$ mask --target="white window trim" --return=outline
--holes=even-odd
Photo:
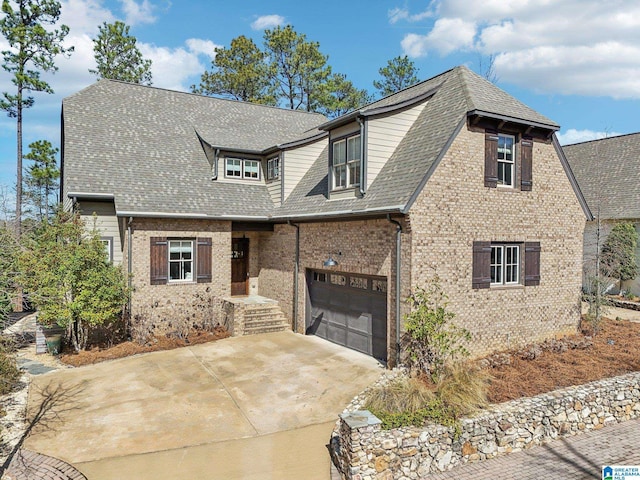
[[[267,160],[267,180],[273,180],[280,178],[280,157],[274,157]]]
[[[499,249],[500,253],[500,257],[497,263],[490,263],[490,271],[492,272],[495,266],[499,266],[501,274],[499,281],[490,283],[491,286],[507,286],[520,285],[522,265],[521,254],[522,250],[520,244],[513,244],[507,243],[501,244],[497,243],[491,245],[492,253],[494,249]],[[515,280],[508,281],[506,280],[507,274],[507,268],[511,267],[516,266],[516,271]],[[511,250],[515,249],[515,263],[507,263],[507,249]]]
[[[515,136],[506,134],[498,134],[498,146],[497,153],[498,151],[497,166],[497,178],[498,176],[497,186],[503,188],[515,188],[516,180],[515,176],[516,172],[515,164],[516,162],[516,140]],[[505,159],[500,159],[500,138],[512,138],[512,158],[510,161]],[[511,175],[511,184],[501,183],[499,175],[501,163],[506,165],[510,165]]]
[[[261,159],[249,158],[227,157],[225,159],[225,178],[236,179],[248,180],[253,181],[257,181],[261,180]],[[246,171],[245,164],[248,162],[255,162],[257,165],[257,177],[253,177],[246,175]],[[230,161],[236,162],[240,162],[240,175],[229,175],[228,172],[229,171],[228,166]]]
[[[194,283],[196,278],[195,269],[195,240],[191,239],[168,239],[167,250],[167,279],[168,283]],[[187,260],[171,260],[171,242],[190,243],[191,249],[191,259]],[[171,279],[171,263],[179,263],[183,265],[188,262],[191,262],[191,278]],[[183,268],[181,268],[181,275],[183,272]]]
[[[351,178],[351,173],[353,166],[361,164],[361,148],[358,149],[358,158],[349,159],[349,141],[355,141],[355,138],[360,138],[360,134],[354,134],[333,141],[331,146],[332,158],[331,172],[332,176],[332,190],[345,190],[358,187],[360,184],[360,175],[356,175],[357,178]],[[335,162],[335,151],[336,145],[343,145],[344,153],[344,162],[337,164]],[[337,185],[336,181],[339,177],[338,170],[342,171],[344,168],[345,172],[345,185]]]
[[[102,241],[106,251],[108,259],[108,262],[113,262],[113,237],[101,237],[101,241]]]

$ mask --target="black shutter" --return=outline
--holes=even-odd
[[[196,272],[197,283],[210,283],[212,279],[212,242],[211,238],[199,238],[195,241],[197,245],[196,258],[197,265]]]
[[[153,285],[165,284],[168,280],[168,243],[166,237],[150,237],[150,284]]]
[[[521,191],[532,191],[532,157],[533,143],[531,139],[527,137],[524,137],[521,142]]]
[[[491,247],[491,242],[485,241],[475,241],[473,244],[473,261],[472,284],[472,289],[480,289],[489,288],[491,280],[490,275]]]
[[[498,136],[496,132],[487,131],[485,135],[485,160],[484,183],[486,187],[495,188],[497,187],[497,169],[498,147]]]
[[[524,257],[525,277],[524,282],[525,286],[536,286],[540,284],[540,250],[541,252],[540,242],[525,242],[525,259]]]

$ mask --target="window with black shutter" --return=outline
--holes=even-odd
[[[485,135],[485,177],[484,181],[486,187],[496,188],[498,179],[497,174],[498,141],[499,138],[497,132],[487,132]]]
[[[523,243],[509,242],[504,243],[484,241],[474,241],[473,246],[472,277],[472,289],[480,289],[498,287],[505,287],[522,285],[529,286],[536,286],[540,284],[540,242],[527,242]],[[525,255],[520,255],[523,250]]]

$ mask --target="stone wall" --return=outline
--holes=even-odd
[[[463,128],[458,135],[409,211],[412,234],[412,286],[426,284],[435,273],[441,278],[443,290],[449,296],[449,309],[456,314],[455,322],[471,331],[473,338],[469,345],[472,355],[478,356],[500,349],[513,348],[524,344],[575,332],[580,318],[579,302],[581,285],[582,243],[585,216],[552,144],[535,140],[533,147],[533,191],[522,191],[518,188],[489,188],[484,186],[484,159],[485,133]],[[513,242],[539,241],[541,245],[540,264],[540,286],[515,285],[498,288],[472,289],[472,254],[474,241]]]
[[[341,415],[331,440],[331,451],[334,462],[341,472],[343,479],[418,479],[428,474],[448,470],[456,466],[526,449],[560,437],[564,437],[602,428],[608,425],[640,417],[640,372],[567,388],[529,398],[520,399],[493,406],[474,417],[461,419],[459,433],[452,427],[429,425],[423,428],[409,427],[381,431],[380,421],[366,410],[347,411]],[[358,408],[356,403],[350,408]]]

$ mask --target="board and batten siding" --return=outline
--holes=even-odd
[[[93,228],[93,217],[94,211],[97,216],[96,221],[96,227],[99,231],[101,237],[112,237],[113,263],[117,265],[121,264],[123,259],[122,248],[121,235],[114,205],[112,202],[97,202],[81,201],[79,204],[79,210],[81,217],[85,222],[88,229]]]
[[[280,167],[284,168],[284,196],[283,201],[287,199],[290,194],[317,159],[327,145],[327,138],[294,149],[286,150],[284,157],[284,164]]]
[[[366,157],[367,185],[371,185],[385,164],[420,114],[428,102],[424,102],[397,113],[393,113],[385,117],[373,118],[367,121]]]

